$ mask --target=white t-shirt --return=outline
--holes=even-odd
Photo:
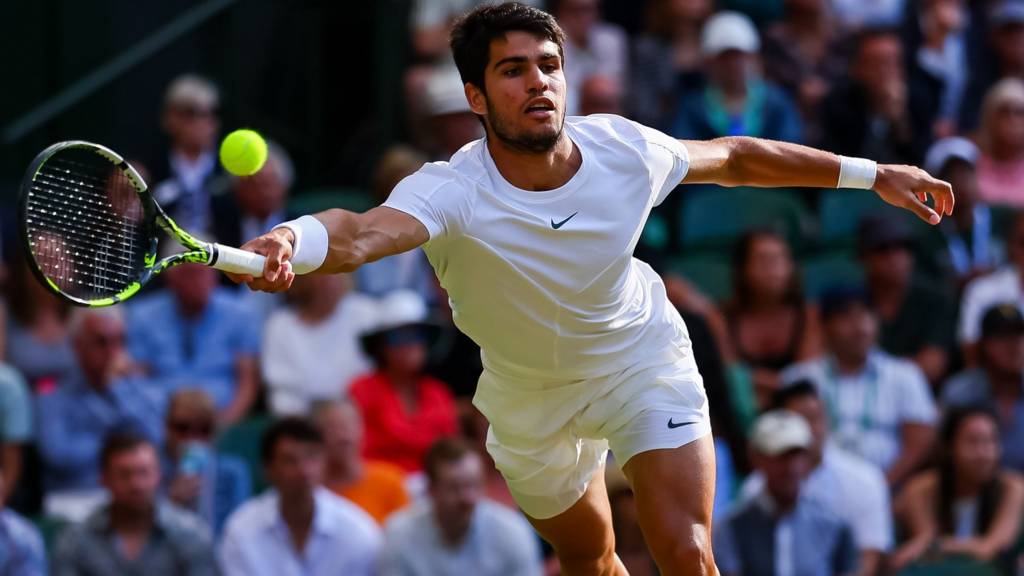
[[[398,184],[384,205],[408,213],[423,223],[431,236],[424,249],[450,299],[456,325],[482,348],[483,367],[495,375],[545,389],[569,381],[610,375],[672,347],[689,348],[689,339],[679,314],[668,302],[662,280],[649,266],[631,257],[650,211],[685,177],[689,163],[686,148],[677,140],[618,116],[567,117],[564,130],[581,151],[582,165],[565,185],[549,191],[527,191],[513,187],[498,171],[483,139],[467,144],[447,162],[430,163]]]
[[[372,365],[362,350],[359,337],[362,332],[374,326],[377,316],[377,309],[372,298],[356,293],[349,293],[343,297],[329,317],[317,325],[310,325],[301,320],[291,308],[278,309],[267,320],[261,358],[261,368],[268,387],[271,412],[277,415],[308,414],[313,401],[340,398],[354,378],[370,370]]]

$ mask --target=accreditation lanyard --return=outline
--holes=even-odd
[[[859,418],[860,430],[858,435],[868,432],[878,424],[875,417],[880,375],[875,364],[869,356],[865,368],[857,378],[863,381],[864,391],[862,397],[862,406]],[[840,376],[833,360],[829,359],[826,364],[826,385],[823,390],[833,430],[840,429],[841,422],[845,421],[839,409],[839,385]],[[844,438],[843,444],[850,448]]]

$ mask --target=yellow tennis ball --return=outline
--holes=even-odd
[[[237,176],[251,176],[261,169],[267,158],[267,145],[264,139],[255,131],[246,129],[241,129],[232,132],[225,137],[220,147],[219,156],[221,162],[227,171]]]

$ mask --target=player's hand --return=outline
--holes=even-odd
[[[237,283],[245,282],[250,289],[268,292],[279,292],[289,289],[295,276],[291,269],[289,261],[292,256],[292,252],[294,237],[292,232],[286,228],[277,228],[244,244],[241,249],[264,255],[266,259],[263,276],[259,277],[243,274],[227,274],[230,279]]]
[[[912,211],[923,220],[934,225],[940,222],[942,216],[952,214],[955,202],[950,184],[932,177],[920,168],[898,165],[878,165],[874,190],[883,200],[892,205]],[[934,200],[934,209],[926,205],[929,196]]]

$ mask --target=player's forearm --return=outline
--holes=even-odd
[[[822,188],[835,187],[839,179],[840,161],[838,156],[832,153],[797,144],[747,137],[728,137],[715,140],[708,143],[721,148],[717,160],[721,164],[714,183],[731,186],[776,187],[813,187]]]
[[[358,214],[338,209],[330,210],[314,215],[327,229],[329,241],[326,259],[318,271],[326,273],[352,272],[361,265],[416,248],[430,239],[426,229],[413,217],[392,208],[379,207],[362,214]]]

